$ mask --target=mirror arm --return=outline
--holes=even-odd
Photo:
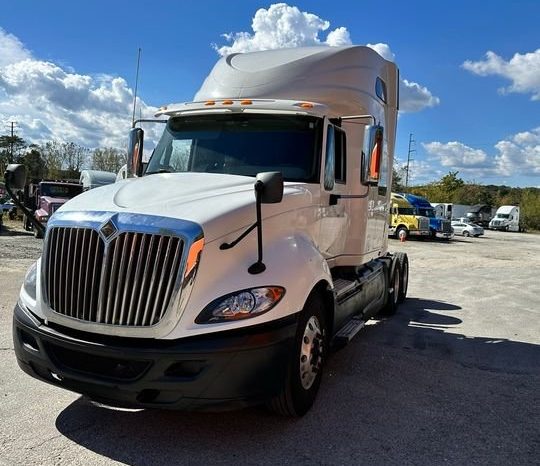
[[[265,264],[262,262],[263,256],[262,224],[262,214],[261,210],[262,202],[262,191],[264,188],[264,183],[259,180],[255,183],[256,203],[256,213],[257,217],[256,222],[257,229],[258,251],[258,260],[247,269],[250,274],[258,274],[264,272],[266,268]]]
[[[19,198],[14,194],[9,185],[10,181],[10,175],[7,171],[4,175],[5,183],[6,190],[17,207],[20,208],[27,217],[41,234],[44,236],[45,232],[45,228],[34,218],[34,213],[29,210],[24,204],[20,202]]]
[[[262,227],[262,214],[261,210],[262,202],[262,191],[264,188],[264,183],[259,180],[254,185],[256,196],[256,222],[253,224],[235,240],[229,243],[222,243],[219,247],[220,250],[225,250],[233,248],[241,241],[252,231],[257,227],[258,256],[258,260],[247,269],[250,274],[259,274],[266,270],[266,265],[262,262],[263,256]]]
[[[222,243],[219,247],[220,250],[225,250],[230,249],[234,247],[240,242],[254,229],[258,226],[257,222],[252,225],[235,240],[230,243]]]

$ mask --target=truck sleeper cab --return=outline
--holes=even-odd
[[[219,61],[192,103],[167,106],[158,115],[169,119],[143,176],[141,158],[145,139],[141,128],[132,129],[128,159],[130,178],[81,195],[66,204],[50,219],[42,257],[27,273],[14,314],[14,340],[19,366],[32,376],[86,395],[102,403],[123,406],[214,410],[264,402],[283,415],[302,416],[314,403],[330,346],[346,344],[377,312],[392,314],[406,297],[409,267],[407,255],[387,253],[387,221],[397,113],[397,68],[366,47],[312,48],[236,54]],[[8,180],[20,181],[19,167],[10,166]],[[301,77],[311,75],[311,88]]]

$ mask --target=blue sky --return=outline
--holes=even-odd
[[[53,138],[71,140],[90,147],[101,145],[123,146],[130,121],[130,102],[134,85],[137,47],[143,48],[139,86],[142,116],[149,116],[156,106],[191,99],[219,56],[217,49],[227,46],[239,51],[297,44],[311,45],[315,42],[369,44],[397,62],[401,72],[404,99],[399,122],[396,156],[406,160],[409,134],[413,132],[417,150],[411,173],[414,184],[434,180],[451,170],[458,170],[463,178],[487,184],[507,184],[515,186],[540,186],[540,1],[432,2],[299,1],[282,5],[252,1],[147,2],[107,1],[80,2],[20,0],[6,4],[0,23],[0,121],[6,134],[8,121],[17,121],[18,135],[34,143]],[[259,9],[257,24],[251,22]],[[228,41],[222,34],[233,34]]]

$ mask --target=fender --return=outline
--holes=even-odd
[[[266,266],[265,272],[254,276],[247,272],[248,267],[255,261],[257,248],[255,234],[233,249],[224,251],[219,249],[222,239],[207,244],[201,256],[198,273],[189,300],[177,326],[163,338],[172,339],[245,327],[268,322],[297,313],[302,309],[310,293],[321,282],[326,282],[329,288],[333,288],[330,270],[326,261],[310,238],[299,230],[285,234],[281,231],[270,239],[265,239],[263,261]],[[233,291],[262,286],[280,285],[286,289],[285,296],[272,310],[260,316],[235,322],[230,322],[211,324],[195,324],[195,319],[208,303]]]

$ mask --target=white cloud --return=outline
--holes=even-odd
[[[400,110],[404,112],[417,112],[427,108],[439,105],[440,99],[432,94],[427,88],[415,82],[411,82],[402,78],[400,81]]]
[[[315,45],[351,45],[348,29],[341,27],[328,33],[326,40],[321,41],[319,33],[327,31],[330,26],[329,22],[313,14],[301,11],[295,6],[290,6],[284,3],[272,4],[268,9],[260,8],[255,14],[252,21],[252,27],[253,33],[244,32],[225,34],[223,36],[227,42],[231,42],[230,46],[220,46],[214,45],[215,50],[222,56],[228,55],[232,53]]]
[[[465,167],[467,168],[484,166],[488,158],[486,153],[482,150],[478,149],[474,149],[461,143],[456,141],[446,143],[436,142],[424,143],[422,144],[425,149],[432,157],[437,159],[445,167]]]
[[[395,55],[391,50],[388,44],[383,43],[379,43],[373,44],[368,43],[366,46],[371,48],[376,51],[380,55],[387,60],[391,61],[395,61]]]
[[[52,62],[39,60],[32,55],[16,37],[0,29],[0,114],[0,120],[17,122],[18,135],[29,142],[41,143],[52,139],[76,143],[90,148],[104,146],[125,147],[132,114],[133,93],[124,78],[104,75],[82,75]],[[144,116],[152,116],[156,109],[138,99],[138,107]],[[156,139],[155,129],[151,128],[148,135],[152,139]]]
[[[527,132],[522,132],[515,135],[506,140],[499,141],[495,146],[498,152],[495,158],[495,162],[498,173],[508,176],[513,175],[517,173],[538,176],[540,176],[540,127]]]
[[[480,76],[488,76],[492,75],[504,77],[513,83],[509,86],[499,90],[504,93],[532,93],[531,100],[540,100],[540,48],[533,52],[522,54],[516,53],[509,61],[505,61],[502,57],[491,51],[487,52],[484,60],[476,61],[467,60],[462,64],[463,68],[471,72]]]
[[[25,48],[18,38],[6,32],[4,29],[0,28],[0,68],[9,64],[24,60],[30,58],[31,56],[30,52]]]
[[[457,141],[445,143],[433,142],[422,144],[431,160],[439,162],[441,166],[458,171],[467,176],[483,177],[488,176],[540,176],[540,127],[528,131],[518,133],[500,141],[494,147],[494,152],[491,156],[481,149],[475,149]]]
[[[330,22],[314,14],[300,11],[296,6],[290,6],[285,3],[272,4],[268,9],[261,8],[255,12],[252,22],[252,32],[241,32],[222,34],[225,39],[230,45],[219,46],[215,44],[211,45],[221,57],[234,53],[318,45],[337,46],[352,45],[351,37],[348,30],[344,27],[338,27],[327,34],[326,39],[319,37],[320,33],[326,32],[330,26]],[[439,98],[435,96],[425,87],[415,82],[402,79],[400,83],[400,109],[404,112],[416,112],[439,104]],[[395,57],[388,44],[382,43],[370,44],[366,45],[374,50],[387,60],[394,61]]]

